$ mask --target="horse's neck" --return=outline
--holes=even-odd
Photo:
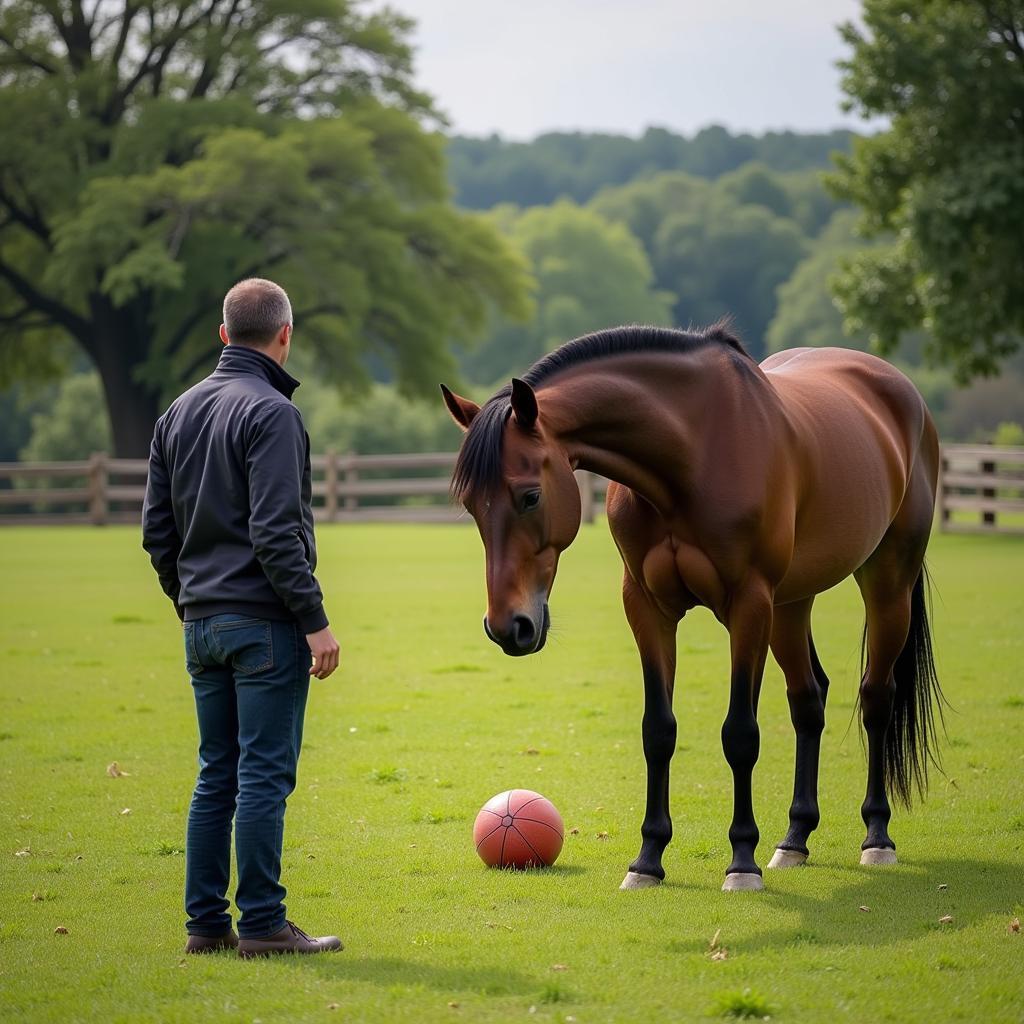
[[[666,512],[677,506],[681,494],[692,486],[691,468],[700,462],[714,424],[731,413],[736,401],[735,370],[727,353],[704,351],[680,357],[653,353],[640,353],[593,361],[561,374],[537,394],[543,419],[575,465],[626,485]]]

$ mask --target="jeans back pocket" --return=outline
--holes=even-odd
[[[212,627],[218,646],[223,652],[226,661],[235,672],[246,675],[261,673],[272,669],[274,665],[271,623],[266,620],[251,618],[239,618],[214,622]]]

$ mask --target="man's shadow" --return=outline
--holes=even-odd
[[[429,962],[403,960],[393,956],[359,956],[347,951],[337,955],[295,956],[280,958],[288,966],[314,972],[325,980],[363,982],[386,988],[394,986],[423,986],[445,993],[485,993],[489,995],[513,995],[539,990],[543,985],[543,979],[530,976],[501,964],[476,962],[447,966]]]

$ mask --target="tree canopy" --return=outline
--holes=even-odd
[[[855,236],[854,230],[857,214],[851,210],[843,210],[836,214],[788,279],[777,290],[777,309],[766,333],[766,347],[769,353],[800,346],[842,346],[867,350],[871,345],[865,331],[851,335],[844,334],[842,313],[829,290],[829,283],[838,272],[842,258],[861,251],[866,244]]]
[[[511,241],[526,257],[536,281],[535,314],[527,324],[513,324],[506,321],[496,323],[481,346],[466,354],[463,361],[468,375],[477,382],[490,384],[522,372],[536,360],[569,339],[619,323],[636,322],[664,325],[671,323],[672,296],[655,288],[652,269],[642,246],[624,224],[611,223],[594,212],[564,200],[549,207],[538,207],[522,212],[508,206],[497,208],[492,215]]]
[[[256,274],[272,276],[290,291],[295,309],[297,343],[315,346],[324,376],[353,386],[367,382],[366,354],[387,367],[405,392],[425,391],[454,367],[449,342],[477,332],[493,306],[513,315],[524,314],[529,280],[523,262],[484,218],[457,210],[449,203],[439,116],[412,80],[410,22],[387,8],[374,12],[351,0],[65,0],[13,0],[0,9],[0,286],[0,364],[8,374],[51,372],[71,341],[86,352],[101,377],[118,454],[144,454],[159,407],[175,390],[209,369],[216,357],[220,300],[233,281]]]
[[[771,206],[792,201],[779,178],[755,167],[752,175],[726,176],[714,183],[679,172],[670,172],[601,192],[592,203],[592,208],[606,218],[626,224],[644,245],[654,270],[657,287],[673,295],[673,321],[680,326],[706,324],[731,314],[750,352],[759,356],[764,353],[764,334],[776,310],[776,291],[806,253],[807,241],[798,224],[788,216],[777,216]]]
[[[884,243],[852,257],[835,288],[850,327],[865,330],[883,351],[891,351],[902,334],[924,327],[929,338],[928,355],[953,367],[961,380],[995,372],[1001,359],[1019,348],[1024,328],[1024,7],[1018,0],[864,0],[862,28],[846,23],[841,32],[852,53],[842,65],[849,106],[867,115],[889,117],[891,128],[871,137],[855,139],[852,155],[841,157],[832,184],[838,194],[857,203],[863,211],[862,229]]]
[[[714,124],[688,138],[657,127],[648,128],[639,138],[597,133],[561,132],[545,133],[528,142],[509,141],[494,135],[486,138],[453,137],[448,145],[450,172],[459,205],[482,210],[507,201],[522,206],[549,204],[563,197],[585,203],[603,187],[621,184],[663,171],[681,171],[710,180],[754,160],[777,172],[827,168],[833,150],[848,150],[851,133],[840,130],[824,133],[769,132],[761,136],[734,133]]]

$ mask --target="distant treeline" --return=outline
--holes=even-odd
[[[449,144],[449,179],[462,206],[487,209],[482,219],[498,229],[522,257],[533,282],[530,317],[521,321],[494,313],[475,344],[454,347],[462,380],[449,376],[480,399],[564,340],[614,323],[703,324],[730,313],[753,356],[797,345],[870,346],[866,332],[846,336],[828,284],[843,262],[869,246],[856,232],[857,212],[828,193],[821,181],[832,151],[849,149],[852,133],[736,135],[710,127],[690,139],[652,128],[639,137],[551,133],[529,143],[455,137]],[[292,369],[305,381],[297,396],[316,448],[371,453],[454,448],[461,437],[438,400],[411,403],[381,366],[365,401],[341,400],[321,372],[302,323]],[[112,445],[99,377],[81,362],[64,382],[0,391],[0,459],[72,459]],[[896,358],[922,388],[946,440],[1024,441],[1024,355],[1008,362],[1001,377],[958,388],[950,372],[921,366],[921,336],[909,336]],[[217,358],[213,347],[204,373]]]
[[[824,133],[769,132],[763,135],[733,134],[721,126],[709,126],[689,138],[661,128],[650,127],[638,138],[610,134],[546,133],[529,142],[511,142],[494,135],[486,138],[452,137],[448,147],[449,175],[458,205],[472,209],[488,209],[502,202],[520,206],[547,205],[562,197],[585,203],[605,186],[621,184],[666,170],[679,171],[711,180],[752,161],[779,172],[828,168],[833,151],[848,151],[853,133],[842,129]]]

